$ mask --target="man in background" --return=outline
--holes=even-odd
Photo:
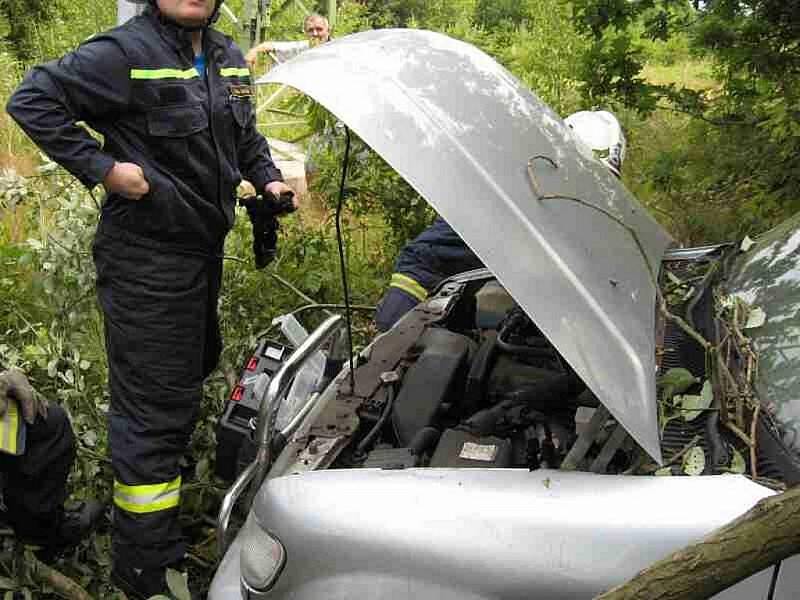
[[[296,56],[302,52],[310,48],[326,42],[330,40],[330,28],[328,20],[323,16],[315,13],[307,16],[303,23],[303,29],[308,39],[299,41],[266,41],[251,48],[247,53],[245,58],[251,68],[255,66],[259,54],[272,54],[279,63],[284,62]]]

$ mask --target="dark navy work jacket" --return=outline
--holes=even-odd
[[[244,176],[260,191],[270,181],[282,179],[272,160],[265,138],[256,131],[250,75],[242,54],[229,38],[214,30],[206,30],[203,43],[207,66],[205,77],[196,71],[189,33],[162,18],[150,9],[143,15],[91,39],[61,59],[32,68],[10,100],[6,109],[31,138],[52,158],[90,188],[101,182],[116,161],[140,164],[151,191],[137,202],[112,194],[104,202],[99,230],[109,235],[126,234],[202,249],[217,248],[234,221],[235,189]],[[105,137],[103,147],[77,122],[83,121]]]
[[[407,243],[398,255],[395,265],[395,273],[410,277],[429,293],[444,279],[461,272],[482,267],[482,263],[462,239],[445,220],[438,215],[432,224],[413,240]]]

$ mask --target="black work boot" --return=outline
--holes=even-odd
[[[66,547],[73,546],[90,535],[97,527],[104,516],[105,506],[97,500],[85,500],[65,509],[62,519],[57,531],[57,540]]]
[[[103,519],[105,508],[101,502],[94,500],[84,500],[67,507],[63,511],[53,532],[43,539],[26,539],[23,535],[21,539],[24,543],[32,543],[40,547],[35,553],[38,558],[45,562],[51,562],[61,554],[74,547],[93,532]]]
[[[111,575],[111,582],[126,595],[129,600],[146,600],[154,596],[163,596],[171,599],[176,597],[170,590],[166,578],[166,568],[138,569],[115,562]],[[201,597],[189,588],[192,600]],[[181,570],[174,566],[175,570]]]

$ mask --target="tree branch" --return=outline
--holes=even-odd
[[[632,598],[646,598],[650,600],[705,600],[756,573],[800,552],[800,486],[789,491],[763,499],[745,514],[712,533],[702,540],[677,551],[640,572],[628,582],[596,597],[596,600],[626,600]]]

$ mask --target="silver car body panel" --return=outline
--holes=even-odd
[[[256,83],[285,83],[314,98],[344,122],[408,181],[456,230],[532,318],[591,389],[636,440],[656,461],[661,459],[655,394],[654,285],[643,255],[656,272],[670,237],[601,162],[578,151],[573,133],[553,111],[493,59],[472,46],[437,33],[418,30],[376,30],[344,37],[313,49],[273,69]]]
[[[800,555],[796,555],[783,561],[780,566],[778,575],[775,586],[775,592],[772,600],[797,600],[800,589]]]
[[[285,547],[288,561],[269,597],[298,600],[360,598],[370,599],[433,598],[440,600],[504,598],[562,600],[588,599],[630,578],[641,569],[738,516],[773,492],[740,476],[694,477],[640,477],[597,475],[580,472],[468,469],[357,470],[318,471],[270,479],[262,488],[247,526],[268,529]],[[209,600],[228,600],[239,597],[239,543],[233,542],[212,585]],[[717,599],[746,600],[765,596],[772,576],[769,569],[723,592]]]

